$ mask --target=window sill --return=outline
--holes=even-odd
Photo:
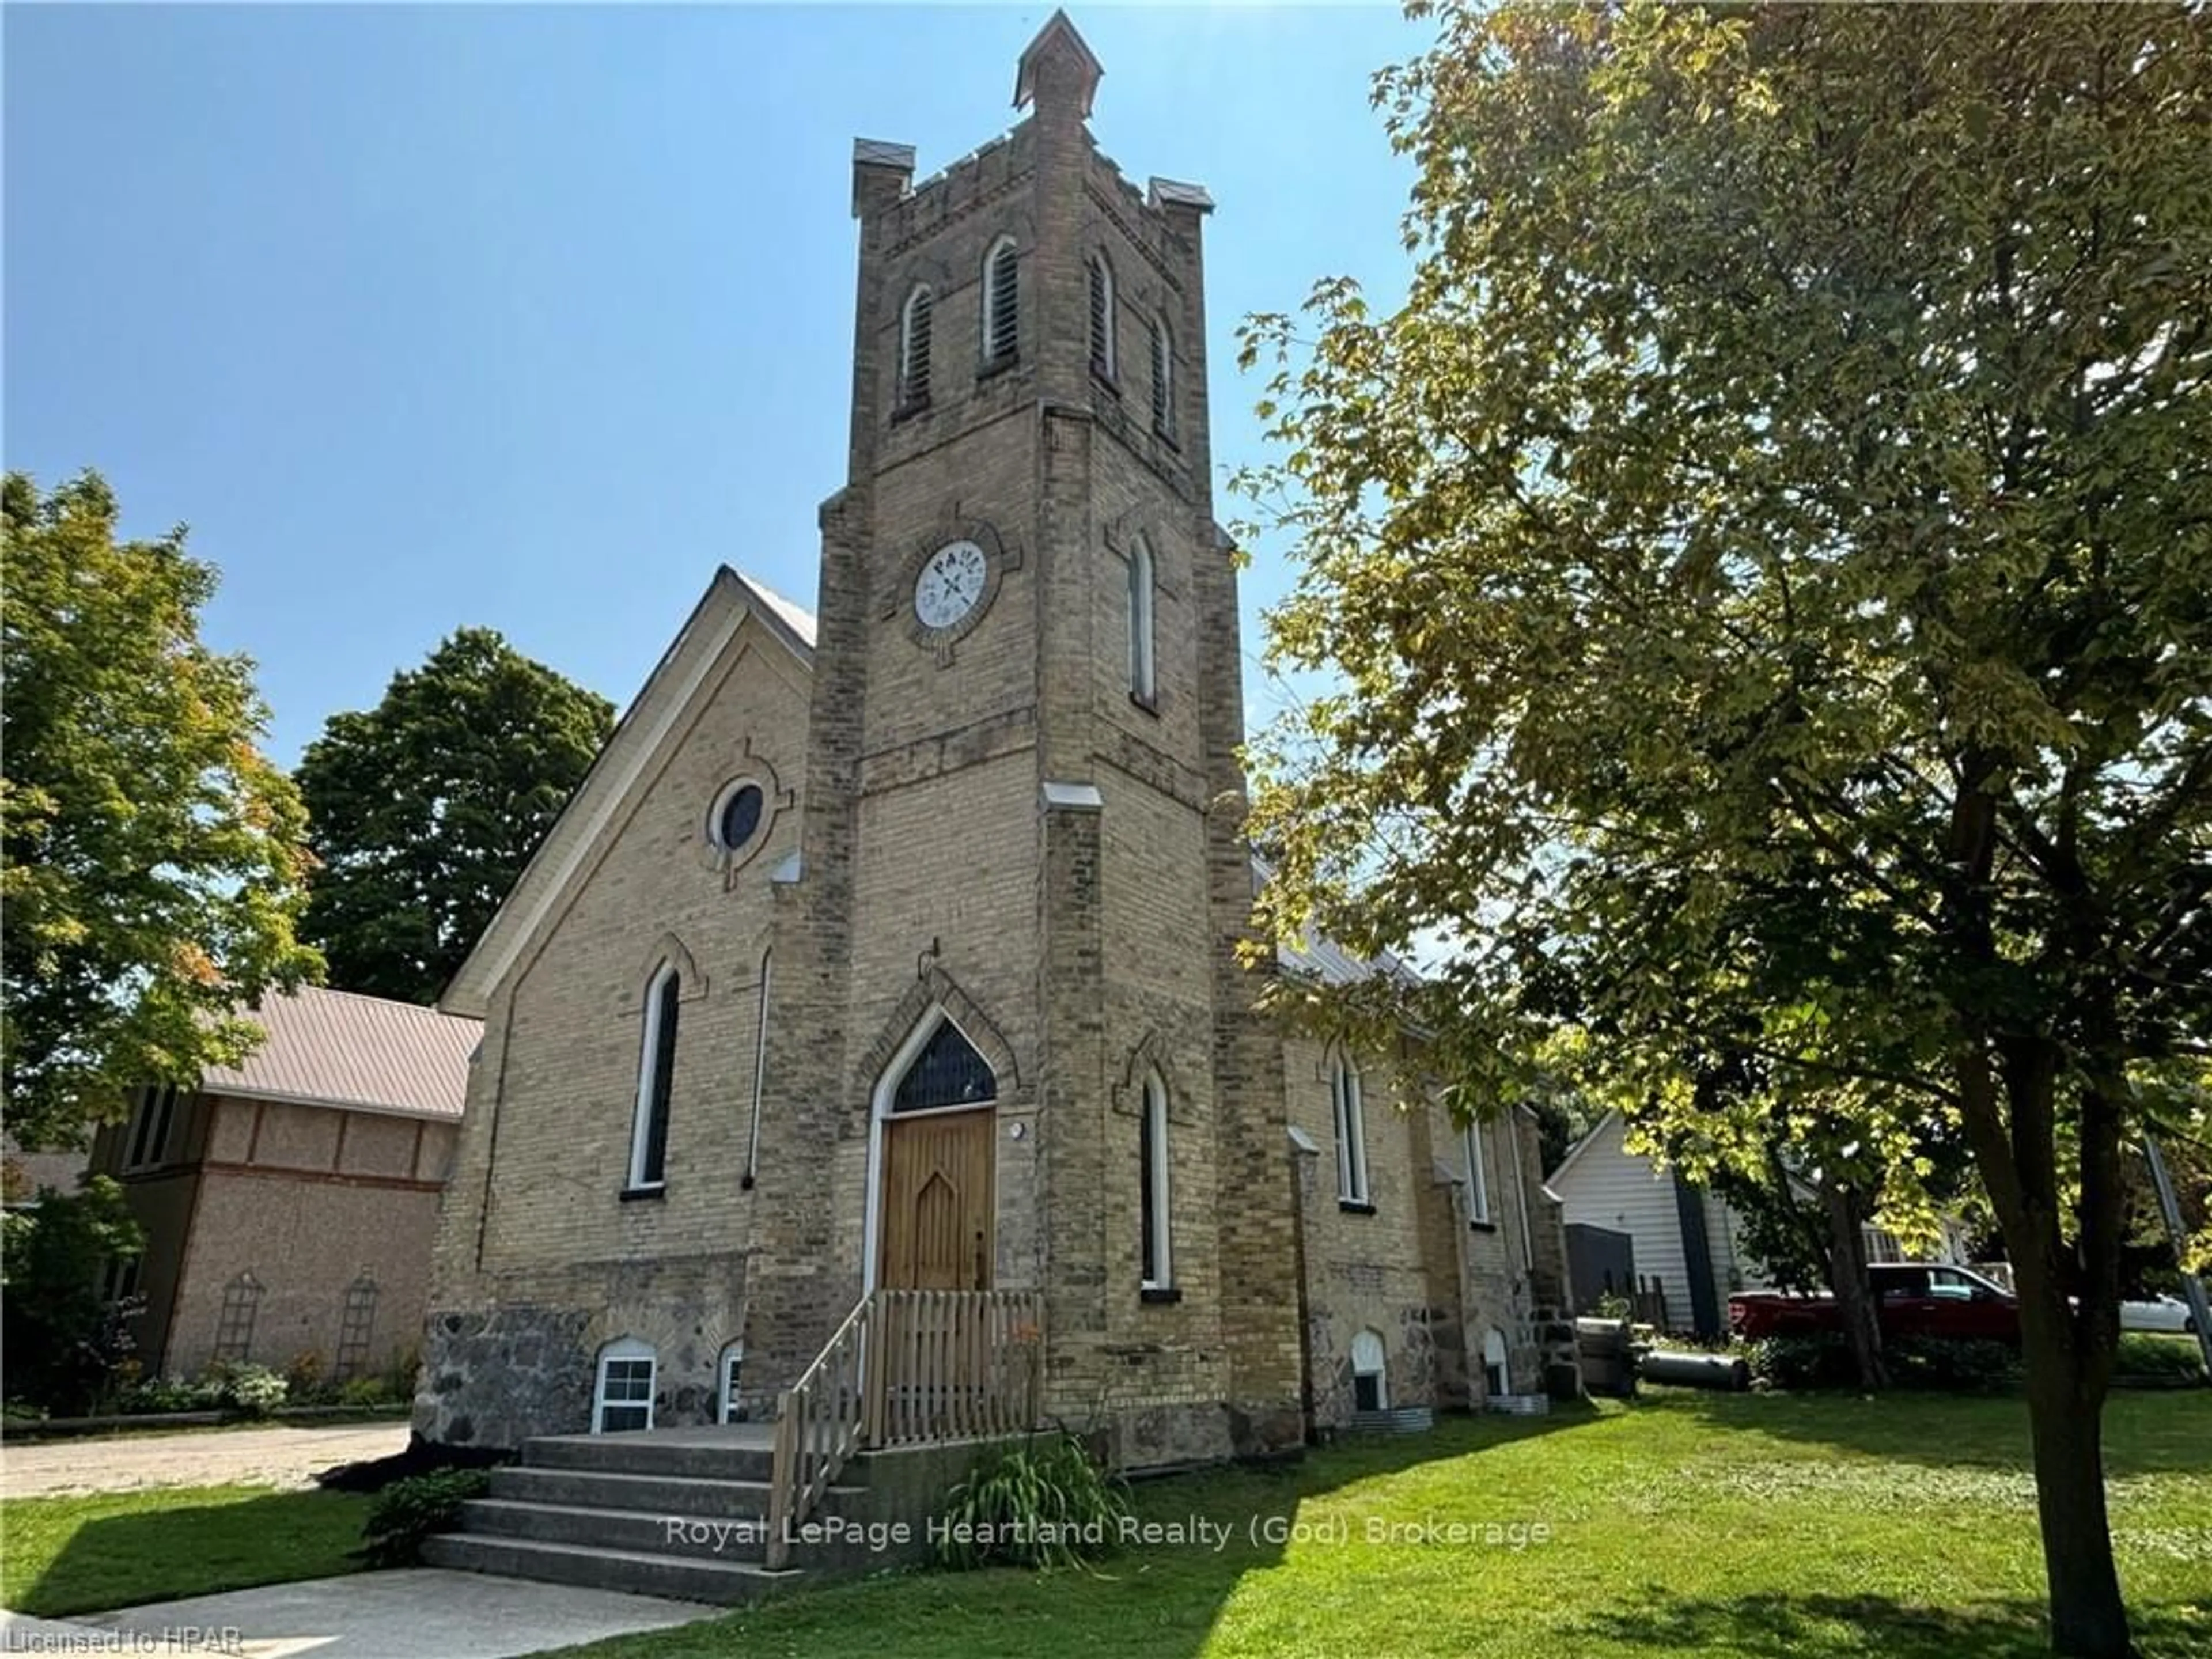
[[[1094,358],[1089,364],[1091,378],[1118,401],[1121,397],[1121,388],[1113,372]]]
[[[1346,1213],[1373,1216],[1377,1212],[1373,1201],[1340,1197],[1340,1210]]]
[[[1018,351],[986,359],[979,365],[975,380],[980,383],[1004,374],[1016,367],[1019,362]]]
[[[618,1193],[619,1202],[627,1203],[645,1200],[659,1200],[665,1198],[665,1182],[627,1187]]]
[[[1158,695],[1147,696],[1133,691],[1129,695],[1130,704],[1154,720],[1160,717]]]
[[[1498,1224],[1491,1219],[1471,1219],[1468,1224],[1471,1231],[1484,1233],[1495,1233],[1498,1230]]]
[[[1180,453],[1180,445],[1173,429],[1156,423],[1153,428],[1153,438],[1171,450]]]
[[[919,398],[901,404],[894,409],[891,417],[892,423],[896,425],[928,412],[932,406],[930,398],[924,396]]]
[[[1181,1304],[1183,1293],[1180,1288],[1165,1286],[1146,1286],[1140,1289],[1140,1304],[1144,1305],[1170,1305]]]

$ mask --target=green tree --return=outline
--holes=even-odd
[[[0,1324],[9,1361],[9,1392],[64,1415],[88,1410],[95,1404],[136,1346],[128,1326],[141,1307],[137,1297],[117,1300],[102,1287],[108,1267],[139,1255],[146,1242],[117,1182],[95,1175],[74,1195],[41,1188],[35,1204],[9,1212],[0,1224]]]
[[[1659,1127],[1696,1121],[1707,1056],[1758,1057],[1783,1116],[1842,1126],[1891,1206],[1924,1187],[1931,1144],[1960,1137],[2002,1230],[2021,1298],[2030,1424],[2056,1648],[2106,1659],[2131,1650],[2106,1520],[2100,1425],[2116,1345],[2123,1145],[2148,1126],[2200,1138],[2212,1012],[2212,63],[2200,7],[1544,7],[1448,6],[1434,50],[1376,82],[1394,142],[1417,163],[1407,302],[1379,316],[1342,280],[1316,288],[1306,319],[1255,319],[1246,356],[1276,365],[1265,405],[1283,459],[1244,481],[1271,528],[1302,544],[1300,583],[1271,619],[1277,659],[1336,672],[1335,690],[1257,744],[1255,830],[1277,855],[1264,906],[1276,927],[1317,923],[1369,951],[1442,933],[1450,957],[1403,1009],[1493,1099],[1570,1039],[1597,1089]]]
[[[257,749],[267,720],[246,658],[212,653],[198,637],[198,617],[218,580],[213,567],[186,556],[182,529],[151,543],[117,541],[118,504],[104,482],[89,471],[42,496],[29,477],[11,473],[4,480],[5,581],[0,610],[5,713],[0,713],[0,896],[8,913],[0,939],[0,1063],[4,1063],[10,1133],[25,1146],[81,1145],[87,1124],[120,1116],[128,1089],[151,1081],[195,1082],[204,1066],[241,1059],[260,1038],[259,1028],[236,1011],[271,986],[290,987],[320,964],[294,935],[305,888],[304,813],[292,785]]]
[[[441,643],[420,668],[397,674],[374,710],[337,714],[306,752],[296,775],[309,811],[311,842],[319,861],[302,931],[326,953],[333,981],[346,989],[428,1004],[459,967],[612,730],[611,703],[517,652],[494,630],[465,628]]]

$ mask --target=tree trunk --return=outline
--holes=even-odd
[[[1836,1297],[1838,1315],[1863,1389],[1880,1392],[1889,1385],[1875,1297],[1865,1255],[1863,1210],[1855,1190],[1832,1179],[1821,1184],[1821,1202],[1827,1223],[1831,1286]]]
[[[2028,1041],[2006,1044],[2002,1086],[1986,1053],[1966,1054],[1960,1069],[1962,1120],[1996,1209],[2016,1278],[2039,1520],[2049,1590],[2053,1650],[2065,1659],[2136,1659],[2112,1547],[2101,1456],[2101,1418],[2118,1339],[2118,1115],[2116,1095],[2093,1086],[2081,1090],[2077,1243],[2069,1244],[2062,1224],[2053,1121],[2058,1054],[2048,1042]]]
[[[2073,1316],[2062,1295],[2032,1318],[2022,1295],[2030,1425],[2041,1535],[2049,1589],[2053,1650],[2066,1659],[2133,1659],[2133,1646],[2112,1548],[2101,1450],[2101,1418],[2106,1390],[2089,1378],[2063,1328]]]

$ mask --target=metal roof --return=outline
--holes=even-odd
[[[811,654],[817,642],[817,625],[815,614],[743,571],[731,571],[751,599],[805,647],[805,654]]]
[[[305,985],[289,995],[271,994],[251,1015],[268,1034],[261,1047],[239,1066],[208,1068],[200,1085],[204,1092],[330,1106],[425,1118],[458,1120],[463,1114],[469,1062],[481,1036],[481,1021],[416,1005]]]

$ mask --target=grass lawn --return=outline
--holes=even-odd
[[[1140,1513],[1164,1523],[1198,1515],[1231,1528],[1226,1547],[1139,1547],[1087,1572],[890,1575],[799,1592],[721,1620],[574,1650],[597,1659],[709,1659],[709,1656],[803,1656],[805,1659],[1086,1659],[1091,1656],[1374,1656],[1376,1659],[1647,1659],[1695,1653],[1774,1659],[2021,1659],[2042,1653],[2043,1577],[2021,1401],[1934,1396],[1731,1396],[1654,1389],[1639,1404],[1605,1404],[1542,1420],[1454,1419],[1429,1437],[1345,1444],[1277,1473],[1228,1472],[1147,1483],[1137,1489]],[[2118,1395],[2106,1415],[2112,1514],[2124,1585],[2148,1659],[2212,1659],[2212,1392]],[[1369,1540],[1369,1526],[1433,1521],[1550,1529],[1547,1541]],[[1254,1517],[1294,1522],[1313,1535],[1283,1546],[1251,1537]]]
[[[0,1522],[0,1604],[17,1612],[57,1617],[360,1570],[346,1553],[358,1546],[369,1498],[361,1495],[228,1485],[25,1498],[8,1503]]]

